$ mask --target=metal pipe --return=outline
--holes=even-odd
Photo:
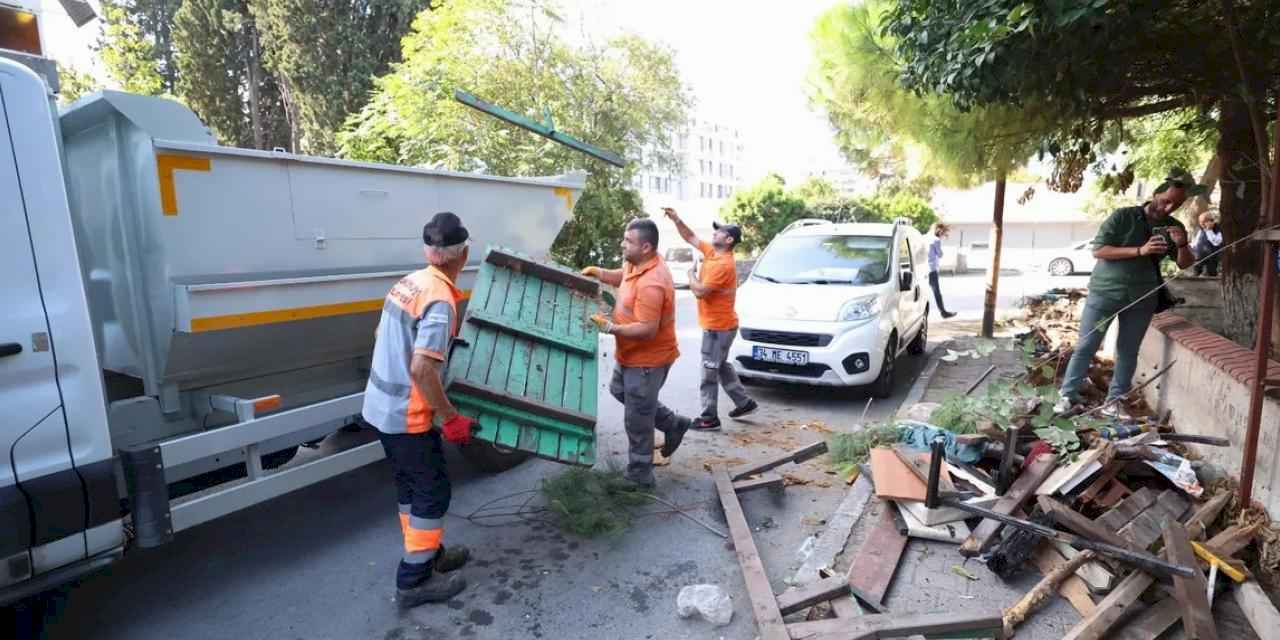
[[[1255,337],[1255,363],[1241,472],[1239,493],[1241,504],[1246,507],[1251,504],[1252,491],[1268,364],[1268,354],[1271,338],[1271,328],[1273,320],[1275,284],[1275,267],[1277,241],[1268,239],[1264,246],[1259,301],[1260,308],[1259,321]],[[1267,218],[1262,222],[1266,226],[1274,226],[1279,218],[1276,205],[1280,203],[1277,191],[1277,183],[1280,179],[1280,152],[1271,164],[1273,171]],[[1274,146],[1280,151],[1280,128],[1277,129],[1277,142]],[[1275,120],[1280,127],[1280,110]]]

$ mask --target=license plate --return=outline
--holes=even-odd
[[[799,366],[803,366],[809,364],[809,353],[801,351],[771,348],[753,346],[753,358],[760,361],[785,364]]]

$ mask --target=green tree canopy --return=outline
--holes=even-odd
[[[70,66],[65,66],[59,61],[56,65],[60,85],[58,100],[61,105],[68,105],[83,96],[102,89],[100,85],[92,75]]]
[[[736,224],[742,228],[743,236],[739,249],[748,253],[755,253],[764,248],[785,227],[795,221],[809,216],[811,210],[802,196],[786,190],[784,181],[778,174],[770,174],[752,186],[736,191],[720,210],[720,216],[728,222]]]
[[[572,264],[618,264],[621,256],[618,244],[625,220],[639,212],[639,198],[628,187],[641,162],[653,168],[674,168],[677,162],[672,142],[685,122],[690,99],[675,68],[670,50],[629,34],[596,43],[573,44],[561,34],[564,26],[550,4],[517,5],[506,0],[457,0],[419,15],[404,42],[404,60],[378,81],[370,104],[348,121],[348,130],[339,136],[342,155],[353,158],[510,175],[546,175],[584,168],[589,171],[588,190],[576,205],[574,218],[562,231],[551,251],[558,260]],[[453,90],[462,89],[509,110],[539,118],[550,113],[557,129],[598,147],[612,150],[631,160],[626,169],[618,169],[455,102]]]

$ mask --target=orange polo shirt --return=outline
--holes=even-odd
[[[616,336],[616,359],[621,365],[629,367],[656,367],[669,365],[677,359],[679,354],[675,331],[674,298],[674,288],[672,278],[664,261],[655,255],[650,261],[638,266],[624,262],[623,277],[613,315],[615,325],[658,320],[659,325],[657,334],[649,340],[639,340]]]
[[[697,247],[704,257],[700,271],[700,281],[705,286],[718,289],[697,300],[700,327],[705,330],[718,331],[726,331],[736,329],[739,323],[735,308],[737,281],[736,264],[732,253],[722,255],[717,253],[710,243],[703,241]]]

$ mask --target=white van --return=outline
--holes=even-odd
[[[736,305],[740,320],[740,336],[731,349],[730,360],[741,377],[828,386],[869,386],[875,397],[887,397],[893,393],[895,361],[904,350],[916,356],[925,353],[929,307],[927,249],[923,237],[903,219],[893,224],[816,224],[790,227],[773,239],[755,265],[747,281],[738,288]]]

